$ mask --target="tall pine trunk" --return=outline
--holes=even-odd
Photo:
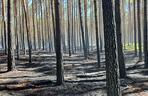
[[[100,67],[100,53],[99,44],[99,40],[98,35],[99,37],[98,32],[98,24],[97,11],[97,4],[96,0],[94,0],[94,5],[95,19],[95,23],[96,35],[96,39],[97,53],[97,59],[98,67]]]
[[[112,1],[114,0],[102,0],[103,12],[104,28],[104,32],[105,48],[105,55],[106,63],[105,61],[106,65],[106,73],[107,85],[106,83],[107,87],[107,96],[121,96],[120,91],[119,76],[119,72],[118,74],[119,68],[117,67],[119,67],[116,58],[117,60],[116,51],[116,47],[115,34],[115,30],[113,22],[114,21],[113,12],[113,6]]]
[[[85,36],[84,31],[82,17],[82,11],[81,4],[81,0],[79,0],[78,5],[79,3],[79,10],[80,24],[82,36],[82,40],[83,46],[84,56],[86,60],[88,58],[87,54],[88,55],[85,41],[85,37],[84,34]]]
[[[5,13],[5,2],[4,4],[5,0],[2,0],[2,13],[3,19],[2,17],[3,24],[3,28],[4,38],[4,42],[5,54],[7,54],[7,35],[5,34],[7,34],[6,30],[6,26]]]
[[[60,6],[59,8],[60,5],[59,0],[55,0],[54,4],[55,8],[55,23],[56,37],[55,35],[56,39],[56,57],[57,63],[56,61],[57,70],[57,74],[56,72],[57,76],[57,85],[60,85],[64,83],[64,73],[63,70],[64,72],[63,63],[62,57],[61,44],[61,31],[60,27],[61,29],[60,24],[60,15],[59,17],[60,13],[59,10]]]
[[[136,0],[132,1],[134,2],[133,5],[134,3],[133,7],[134,17],[134,44],[135,52],[135,56],[137,56],[137,35],[136,24],[137,26],[136,17]]]
[[[29,26],[28,22],[29,24],[28,20],[29,22],[28,18],[29,19],[27,15],[28,8],[26,4],[25,0],[22,1],[23,5],[24,12],[25,22],[27,34],[27,40],[28,44],[29,58],[29,63],[32,63],[32,48],[31,39],[31,35],[29,30]]]
[[[11,0],[7,0],[7,24],[8,38],[8,57],[7,55],[8,63],[7,61],[8,65],[7,63],[8,71],[11,71],[15,69],[15,62],[14,59],[15,61],[14,56],[14,45],[12,44],[13,42],[13,38],[12,40],[13,36],[12,38],[11,25]]]
[[[144,0],[144,22],[143,20],[144,24],[144,56],[145,54],[144,59],[145,63],[145,67],[148,68],[148,39],[147,26],[147,0]]]
[[[138,31],[138,40],[139,54],[139,61],[142,61],[142,45],[141,42],[142,44],[141,39],[141,20],[140,15],[141,17],[140,12],[140,0],[137,0],[137,17]]]
[[[70,28],[71,30],[70,23],[70,11],[71,13],[70,9],[71,5],[70,3],[72,3],[68,1],[70,0],[67,0],[67,8],[68,20],[68,24],[67,22],[68,26],[68,31],[67,29],[68,33],[67,37],[68,41],[68,48],[69,56],[71,56],[71,39],[70,36],[71,38],[70,32],[71,34]]]
[[[121,20],[120,5],[120,0],[115,0],[115,15],[116,29],[117,42],[118,60],[119,66],[120,78],[125,78],[126,76],[126,72],[124,58],[123,50],[122,47],[123,49],[122,45],[122,41],[121,26]]]

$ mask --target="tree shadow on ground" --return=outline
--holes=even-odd
[[[105,67],[97,68],[97,62],[92,60],[93,61],[88,61],[92,59],[84,60],[83,56],[75,56],[71,57],[65,56],[64,63],[64,69],[65,73],[63,74],[68,75],[74,76],[77,78],[70,77],[70,79],[65,79],[65,84],[61,86],[55,86],[54,80],[50,82],[50,80],[44,80],[48,77],[45,76],[56,76],[56,69],[55,56],[53,55],[46,56],[42,55],[38,56],[33,56],[33,63],[31,64],[25,62],[29,62],[28,61],[27,57],[20,58],[19,62],[16,65],[18,70],[21,71],[26,71],[24,72],[30,71],[38,75],[36,76],[22,76],[16,77],[18,76],[12,77],[7,77],[3,76],[3,80],[7,79],[11,79],[13,81],[4,82],[0,84],[0,90],[18,90],[31,89],[35,89],[34,91],[30,90],[29,91],[29,93],[24,93],[25,95],[26,96],[42,96],[44,93],[44,96],[58,96],[56,95],[64,96],[68,95],[69,96],[77,96],[75,95],[81,96],[86,93],[93,91],[103,90],[107,89],[105,87],[106,78],[105,80]],[[42,76],[40,77],[44,76],[46,77],[42,78],[43,80],[38,81],[38,77]],[[132,60],[135,57],[131,55],[128,59]],[[104,66],[105,66],[105,63],[101,61],[101,65]],[[145,89],[143,88],[145,91],[147,86],[148,85],[144,85],[145,87]],[[32,80],[31,82],[30,79],[23,79],[26,78],[31,78]],[[130,93],[129,90],[127,94]],[[138,68],[140,67],[136,67],[134,68]],[[95,96],[94,94],[91,96]],[[142,80],[141,84],[143,82]],[[141,86],[139,85],[138,85],[139,87]],[[40,75],[37,74],[39,73]],[[38,82],[36,83],[33,82]]]
[[[148,91],[148,80],[140,80],[140,79],[137,80],[137,79],[132,79],[135,80],[135,82],[133,82],[133,84],[130,85],[132,87],[129,89],[123,91],[123,95],[136,94],[136,93],[145,92]],[[138,80],[139,80],[139,81]],[[145,96],[145,95],[144,96]]]
[[[43,96],[40,94],[44,94],[44,96],[60,96],[58,95],[63,96],[84,96],[84,94],[86,94],[90,92],[101,90],[103,90],[107,87],[103,86],[105,85],[103,84],[98,85],[97,83],[92,83],[82,82],[84,83],[80,82],[82,83],[78,82],[80,83],[65,83],[64,85],[60,86],[50,87],[42,89],[40,89],[31,94],[31,95],[36,96]],[[95,96],[94,94],[91,96]]]
[[[8,72],[9,71],[0,71],[0,75],[1,74]]]
[[[38,73],[42,73],[48,75],[55,75],[56,69],[56,63],[49,60],[49,59],[54,58],[56,57],[52,56],[45,56],[47,57],[41,56],[43,57],[32,57],[37,59],[35,62],[34,60],[32,64],[27,63],[21,64],[15,64],[18,66],[18,70],[22,71],[26,71],[24,70],[29,71],[25,69],[32,68],[31,72],[32,71]],[[81,58],[76,58],[77,61],[76,62],[74,57],[74,59],[70,58],[71,59],[73,59],[69,61],[65,61],[69,59],[65,59],[64,64],[64,69],[66,73],[69,72],[75,73],[73,72],[75,71],[77,75],[78,73],[76,71],[86,73],[98,72],[99,71],[104,70],[104,68],[101,69],[97,67],[97,62],[85,62],[81,61]],[[21,59],[18,61],[23,62]],[[102,65],[105,63],[101,63]],[[78,59],[80,60],[77,60]],[[36,62],[37,61],[39,62]]]
[[[27,89],[38,88],[55,86],[56,84],[53,82],[49,80],[12,80],[14,81],[9,81],[1,83],[0,84],[0,91],[7,90],[12,90],[17,91]]]

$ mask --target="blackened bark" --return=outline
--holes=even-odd
[[[117,47],[118,53],[117,51],[118,55],[118,60],[119,66],[120,78],[125,78],[126,77],[126,73],[125,64],[123,51],[122,47],[123,49],[122,45],[122,41],[121,26],[121,17],[120,13],[121,15],[120,10],[120,0],[115,0],[115,15],[116,29],[117,43]]]
[[[64,83],[64,73],[63,70],[64,72],[63,63],[62,57],[61,46],[61,31],[60,27],[61,29],[60,24],[60,18],[59,14],[60,16],[59,11],[59,3],[60,5],[59,0],[55,0],[54,4],[55,8],[55,22],[56,36],[55,35],[56,39],[56,55],[57,63],[56,61],[57,70],[57,74],[56,72],[57,78],[57,85],[60,85]]]
[[[120,91],[119,76],[119,72],[118,74],[119,69],[118,66],[119,68],[116,58],[117,58],[116,53],[116,49],[115,32],[114,20],[113,13],[113,9],[112,0],[102,0],[103,13],[104,27],[104,32],[105,48],[105,53],[106,63],[105,61],[106,65],[106,73],[107,85],[106,83],[107,87],[107,95],[110,96],[121,96]]]
[[[82,36],[82,40],[83,46],[84,56],[86,60],[87,58],[87,50],[85,42],[84,30],[83,25],[82,17],[82,13],[81,10],[82,12],[81,7],[81,0],[79,0],[78,4],[79,6],[79,10],[80,24]]]
[[[137,0],[137,17],[138,31],[138,40],[139,54],[139,61],[142,61],[142,50],[141,37],[141,26],[140,28],[141,24],[140,20],[141,22],[140,13],[140,0]]]
[[[98,24],[97,11],[97,5],[96,0],[94,0],[94,5],[95,19],[95,23],[96,35],[96,39],[97,53],[97,59],[98,67],[100,67],[100,53],[99,44],[98,31]]]
[[[144,0],[144,22],[143,20],[144,24],[144,55],[145,67],[148,68],[148,41],[147,43],[148,39],[147,26],[147,0]]]
[[[11,71],[15,69],[14,55],[14,49],[12,45],[12,38],[11,25],[11,10],[10,12],[11,8],[11,4],[10,1],[12,0],[7,0],[7,5],[8,3],[7,8],[7,24],[8,38],[8,57],[7,55],[8,63],[7,61],[8,65],[7,63],[8,71]]]
[[[70,2],[72,1],[68,2],[70,0],[67,0],[67,8],[68,20],[68,31],[67,29],[68,33],[68,38],[67,36],[68,40],[68,46],[69,56],[71,56],[71,39],[70,36],[71,38],[70,33],[71,33],[70,30],[70,6],[71,8]]]
[[[137,56],[137,35],[136,24],[137,26],[136,22],[137,24],[136,19],[136,0],[132,1],[134,2],[133,8],[134,12],[134,42],[135,52],[135,56]]]
[[[25,0],[21,1],[23,2],[23,6],[24,12],[25,22],[27,34],[27,40],[28,44],[29,58],[29,62],[31,65],[32,61],[32,50],[31,37],[30,35],[28,22],[29,20],[28,21],[27,10],[28,10],[26,5],[25,4]]]

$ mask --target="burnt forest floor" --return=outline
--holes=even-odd
[[[0,96],[106,96],[106,87],[105,66],[105,58],[103,52],[101,55],[101,68],[97,67],[96,59],[96,55],[93,55],[97,52],[91,52],[88,59],[86,61],[83,57],[82,53],[73,54],[70,58],[68,54],[64,54],[63,59],[64,57],[64,72],[65,84],[60,86],[56,86],[56,63],[55,54],[48,54],[48,52],[43,51],[37,52],[33,52],[32,63],[33,64],[28,64],[28,56],[21,55],[20,59],[16,61],[16,70],[15,70],[11,72],[6,72],[6,66],[7,68],[6,61],[6,55],[4,55],[1,50],[0,57]],[[134,56],[134,52],[125,52],[125,58],[126,66],[128,77],[125,79],[121,79],[121,89],[123,96],[148,96],[148,69],[144,69],[144,62],[137,62],[138,58],[138,57]]]

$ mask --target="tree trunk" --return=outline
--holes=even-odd
[[[6,26],[5,15],[5,5],[4,1],[6,0],[2,0],[2,13],[3,19],[2,17],[3,24],[3,28],[4,36],[4,40],[5,48],[4,46],[5,50],[5,54],[7,54],[7,37],[6,32],[7,34],[6,30]]]
[[[70,36],[71,38],[70,33],[71,33],[70,30],[70,9],[71,5],[69,4],[72,3],[68,1],[70,0],[67,0],[67,8],[68,20],[68,24],[67,22],[68,26],[68,31],[67,29],[68,33],[68,36],[67,34],[68,37],[67,36],[68,39],[68,48],[69,56],[71,56],[71,40]]]
[[[36,50],[36,38],[35,25],[35,18],[34,13],[35,15],[34,9],[35,11],[34,6],[34,0],[32,0],[32,15],[33,27],[33,36],[34,46],[34,50]]]
[[[119,70],[118,67],[119,67],[116,58],[117,60],[116,51],[116,47],[115,34],[115,30],[113,22],[114,20],[113,13],[113,9],[112,0],[102,0],[103,12],[104,28],[104,32],[105,48],[105,53],[106,63],[105,61],[106,65],[106,73],[107,85],[106,83],[107,87],[107,96],[121,96],[120,91],[119,77],[118,70]]]
[[[82,36],[82,40],[83,46],[84,55],[85,59],[89,58],[87,56],[87,53],[88,55],[87,50],[85,42],[85,39],[83,26],[82,15],[81,4],[81,0],[79,0],[78,5],[79,3],[79,10],[80,24]]]
[[[10,1],[12,0],[7,0],[7,24],[8,38],[8,57],[7,55],[8,63],[7,61],[8,65],[7,63],[8,71],[11,71],[15,69],[15,64],[14,51],[14,47],[12,43],[13,43],[12,39],[13,41],[12,37],[13,38],[11,30],[11,2]]]
[[[134,10],[133,8],[134,14],[134,44],[135,52],[135,56],[137,56],[137,35],[136,24],[137,26],[136,22],[137,24],[136,19],[136,0],[132,1],[135,3],[133,3],[134,5],[133,6]]]
[[[55,38],[56,34],[55,29],[56,31],[55,26],[55,19],[53,7],[53,0],[51,0],[51,8],[52,20],[53,29],[53,33],[54,37],[53,35],[54,39],[54,47],[56,48],[55,42],[56,44],[56,38],[55,40],[56,36]]]
[[[27,19],[29,19],[27,15],[27,6],[25,5],[25,1],[24,0],[22,1],[23,3],[24,13],[25,17],[25,21],[27,34],[27,40],[28,44],[29,56],[29,62],[31,65],[32,61],[32,48],[31,39],[31,35],[29,31],[29,27],[28,22],[29,20]]]
[[[122,41],[121,26],[121,17],[120,13],[121,15],[120,10],[120,0],[115,0],[115,15],[116,29],[117,43],[117,47],[118,53],[117,51],[118,55],[118,60],[119,66],[120,78],[125,78],[126,76],[126,72],[124,58],[123,50],[122,47],[123,49],[122,45]]]
[[[96,0],[94,0],[94,5],[95,19],[95,23],[96,35],[96,39],[97,53],[97,59],[98,67],[100,67],[100,53],[99,44],[98,31],[98,24],[97,11],[97,5]]]
[[[141,37],[141,20],[140,15],[141,17],[140,12],[140,0],[137,0],[137,17],[138,31],[138,40],[139,54],[139,61],[142,61],[142,50]]]
[[[62,57],[61,46],[61,31],[60,27],[61,29],[60,24],[60,16],[58,15],[60,15],[59,11],[59,7],[60,5],[59,0],[55,0],[54,4],[55,8],[55,22],[56,36],[55,35],[56,39],[56,55],[57,63],[56,61],[57,69],[57,74],[56,72],[57,76],[57,85],[60,85],[64,83],[64,73],[63,70],[64,72],[63,63]]]
[[[85,39],[86,44],[85,42],[86,46],[87,54],[89,54],[89,35],[88,30],[88,26],[87,22],[88,24],[87,19],[87,0],[84,0],[84,8],[85,22],[85,37],[86,41]]]
[[[148,41],[147,43],[148,39],[147,26],[147,0],[144,0],[144,21],[143,19],[144,25],[144,56],[145,54],[144,59],[145,63],[145,67],[148,68]]]

